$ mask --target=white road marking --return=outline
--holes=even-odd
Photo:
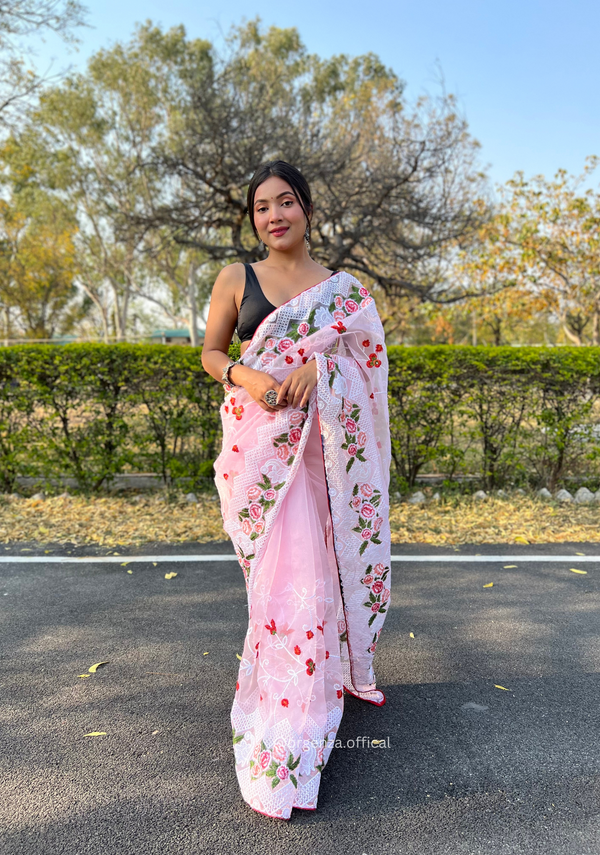
[[[80,557],[69,555],[65,556],[51,555],[24,556],[20,555],[0,555],[0,564],[24,563],[28,564],[47,563],[109,563],[126,564],[137,563],[181,563],[237,561],[236,556],[231,554],[147,555],[122,555],[97,556],[89,555]],[[391,555],[392,562],[413,563],[417,562],[450,563],[524,563],[541,562],[550,563],[557,562],[574,564],[585,563],[600,563],[600,555],[523,555],[478,555],[454,553],[441,555]]]

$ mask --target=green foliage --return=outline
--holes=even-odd
[[[61,475],[73,476],[83,491],[99,491],[121,472],[142,471],[159,474],[166,485],[186,476],[198,487],[212,483],[213,463],[220,450],[222,385],[203,371],[200,348],[135,345],[74,344],[66,346],[28,345],[0,348],[0,491],[13,491],[17,476],[30,475],[48,486]],[[600,440],[592,428],[600,392],[600,347],[537,348],[446,346],[402,347],[389,347],[389,398],[394,481],[400,488],[413,486],[418,475],[432,466],[449,478],[470,470],[486,488],[519,483],[554,488],[569,474],[600,459]],[[239,358],[239,344],[230,347],[230,357]]]

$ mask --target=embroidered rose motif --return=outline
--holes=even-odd
[[[353,497],[351,501],[351,505],[354,510],[359,510],[361,506],[361,499],[358,495]]]
[[[284,461],[289,457],[290,451],[289,447],[286,443],[277,447],[276,452],[278,458]]]
[[[359,307],[358,305],[355,301],[351,299],[347,299],[345,302],[345,307],[348,312],[351,313],[357,312]],[[334,317],[335,319],[335,314]]]
[[[306,418],[306,414],[299,410],[295,410],[290,413],[289,420],[291,425],[297,425],[303,423]]]
[[[360,431],[357,437],[357,441],[358,445],[363,447],[366,446],[367,440],[367,436],[365,432],[364,431]]]
[[[348,432],[352,434],[356,434],[357,427],[356,423],[352,418],[348,418],[345,425]]]
[[[358,448],[357,448],[356,444],[352,443],[350,445],[349,443],[347,450],[350,456],[355,456],[357,453]]]
[[[284,744],[280,742],[276,742],[273,746],[272,753],[274,759],[280,763],[286,759],[286,749]],[[288,706],[289,702],[285,697],[281,702],[283,706]]]
[[[373,494],[373,489],[371,485],[367,483],[362,483],[359,488],[362,495],[366,498],[370,498]]]
[[[384,585],[382,581],[381,580],[377,580],[372,584],[372,589],[373,593],[377,594],[381,593],[384,589]]]
[[[257,778],[261,775],[263,770],[262,769],[258,762],[255,762],[251,769],[251,777],[253,778]]]
[[[264,365],[268,365],[272,363],[276,358],[276,354],[272,352],[264,352],[260,355],[261,363]]]
[[[275,345],[275,340],[272,338],[268,338],[265,342],[265,347],[268,349],[272,349]]]
[[[263,494],[265,501],[270,501],[274,500],[276,496],[276,492],[274,489],[270,488],[270,489],[264,491],[264,494]]]
[[[288,767],[284,765],[281,765],[277,768],[276,773],[277,777],[281,780],[287,780],[289,776],[289,771]]]
[[[258,763],[263,771],[269,766],[271,760],[271,752],[267,750],[261,752],[258,759]]]
[[[375,565],[373,569],[373,573],[377,575],[381,575],[384,571],[385,569],[385,565],[384,567],[383,563],[379,563]]]
[[[354,403],[347,398],[345,398],[344,401],[344,409],[347,413],[351,413],[353,408],[354,408]]]
[[[289,431],[289,439],[290,443],[296,444],[300,441],[302,434],[301,430],[297,427],[296,427]]]
[[[389,600],[390,596],[390,589],[386,588],[383,592],[381,597],[382,601],[382,602],[386,602]]]
[[[376,515],[376,510],[374,506],[368,502],[365,502],[362,506],[361,511],[361,515],[366,519],[371,519]]]
[[[359,295],[364,298],[370,295],[367,289],[363,286],[362,285],[359,289]]]
[[[364,308],[374,301],[373,300],[373,299],[370,295],[362,300],[360,305]]]
[[[343,306],[343,299],[341,295],[336,295],[334,302],[335,302],[335,306],[338,310],[339,309]]]
[[[304,336],[308,335],[308,334],[310,330],[309,324],[305,322],[301,322],[298,326],[298,331],[299,335]]]
[[[290,338],[282,338],[277,345],[277,349],[282,353],[294,346],[294,341]]]
[[[263,509],[261,504],[257,503],[253,503],[249,506],[248,511],[251,519],[255,521],[261,518],[263,514]]]
[[[371,604],[371,611],[374,612],[378,612],[381,606],[382,605],[378,602],[375,602]]]
[[[362,582],[366,585],[370,585],[373,581],[373,577],[372,574],[368,574],[363,578]]]
[[[372,536],[372,532],[370,528],[366,528],[362,530],[361,535],[362,539],[365,541],[369,540]]]
[[[327,361],[327,367],[329,371],[333,371],[335,367],[335,362],[331,359],[328,358]]]
[[[375,532],[379,532],[382,526],[383,522],[383,518],[381,517],[377,517],[374,522],[373,524],[373,528]]]
[[[260,519],[255,522],[253,526],[253,530],[256,534],[260,534],[264,531],[265,525],[264,519]]]
[[[343,310],[337,310],[333,312],[333,317],[334,321],[338,322],[342,322],[345,320],[346,314]]]
[[[262,491],[257,485],[253,485],[247,489],[247,497],[249,502],[253,502],[259,499],[262,495]]]
[[[345,620],[339,620],[338,623],[338,633],[342,633],[345,632],[346,628],[346,624]]]
[[[253,529],[253,528],[252,524],[248,518],[247,518],[242,521],[242,530],[245,535],[250,535]]]

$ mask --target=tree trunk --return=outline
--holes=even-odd
[[[189,308],[189,322],[190,342],[192,347],[199,347],[198,326],[198,313],[194,265],[190,261],[188,271],[188,286]]]
[[[597,347],[600,342],[600,306],[599,301],[597,298],[594,303],[594,307],[592,324],[592,345]]]
[[[477,346],[477,340],[476,311],[474,308],[472,311],[472,342],[473,346]]]

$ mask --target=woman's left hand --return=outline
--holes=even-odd
[[[315,359],[313,359],[291,372],[283,381],[278,391],[278,397],[277,404],[286,403],[286,398],[288,405],[295,409],[303,407],[307,404],[311,393],[317,382],[317,364]]]

